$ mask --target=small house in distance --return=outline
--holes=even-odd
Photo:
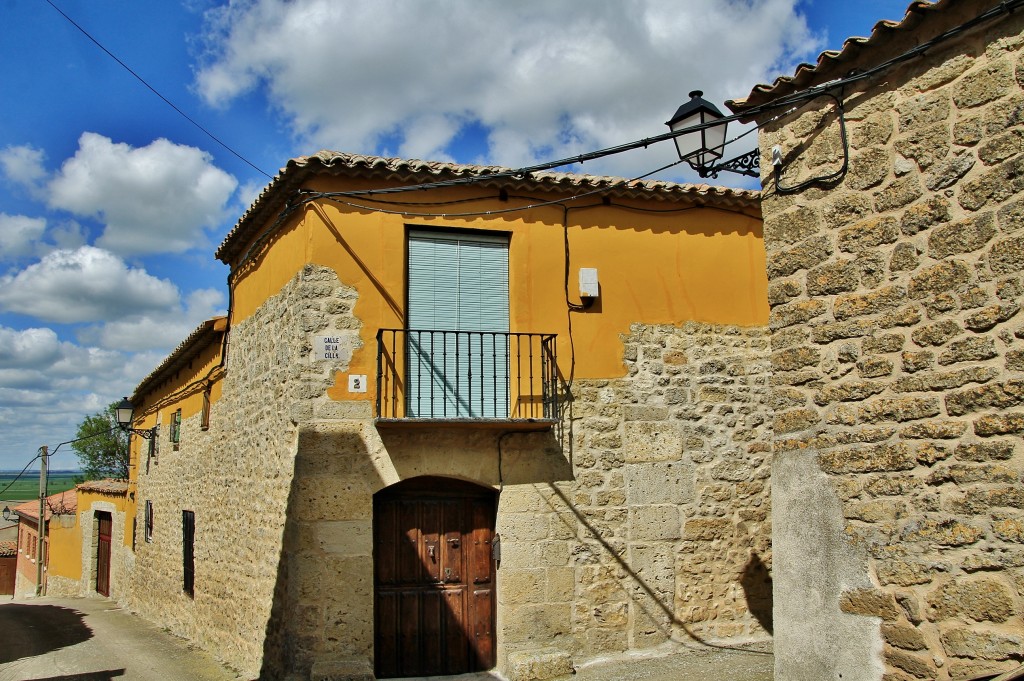
[[[74,489],[46,496],[41,535],[39,528],[39,501],[32,501],[17,505],[11,509],[18,516],[18,552],[14,596],[36,595],[41,576],[43,593],[50,584],[64,580],[78,578],[80,571],[80,539],[73,530],[77,528],[76,514],[77,506],[77,496]],[[38,567],[38,546],[40,541],[44,542],[42,571]]]
[[[159,429],[152,440],[133,439],[132,466],[139,531],[130,606],[255,677],[361,678],[456,674],[495,667],[511,679],[555,677],[594,657],[677,644],[739,644],[766,640],[771,629],[767,287],[757,192],[564,173],[514,174],[507,169],[322,152],[290,161],[227,235],[216,256],[231,267],[228,316],[204,323],[134,391],[135,427]]]

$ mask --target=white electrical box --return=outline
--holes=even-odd
[[[354,393],[363,393],[367,392],[367,375],[348,375],[348,391]]]
[[[579,284],[580,296],[584,298],[594,298],[599,297],[600,289],[598,275],[598,270],[595,268],[580,268],[579,273]]]

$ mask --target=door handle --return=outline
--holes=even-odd
[[[428,544],[428,555],[431,559],[435,559],[435,546],[432,544]]]

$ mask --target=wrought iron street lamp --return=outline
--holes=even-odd
[[[9,506],[5,506],[2,513],[3,518],[5,521],[9,521],[12,514],[12,512]]]
[[[128,433],[135,434],[145,439],[151,439],[157,434],[157,426],[147,429],[138,429],[130,427],[132,422],[134,407],[127,397],[124,397],[115,410],[115,418],[119,427],[124,431]]]
[[[724,117],[720,110],[702,97],[703,91],[695,90],[689,93],[691,99],[679,107],[673,117],[666,123],[672,132],[680,132],[675,141],[680,159],[687,162],[702,178],[716,178],[721,171],[728,171],[753,177],[759,177],[759,151],[755,149],[728,161],[715,165],[724,153],[727,126],[727,122],[715,123]]]

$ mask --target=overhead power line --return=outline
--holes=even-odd
[[[271,175],[257,166],[192,118],[157,90],[123,61],[116,56],[80,25],[50,0],[44,0],[48,4],[99,48],[177,113],[219,145],[240,160],[269,179],[273,179]]]

